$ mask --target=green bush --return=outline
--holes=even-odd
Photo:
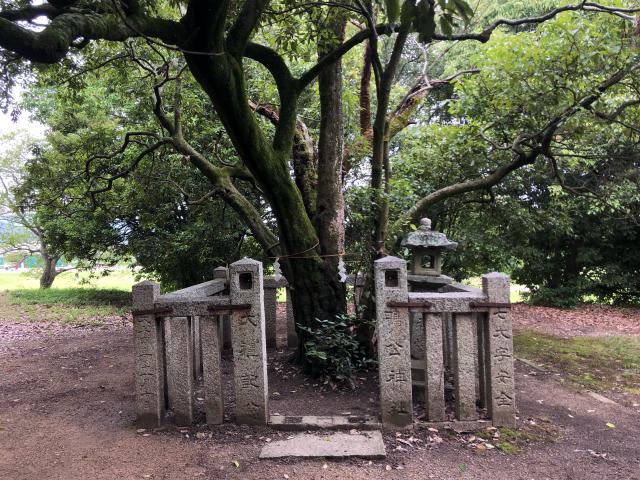
[[[582,293],[580,288],[575,284],[568,285],[554,288],[543,287],[537,288],[527,293],[522,294],[527,302],[536,305],[548,306],[562,308],[575,308],[582,300]]]
[[[354,375],[356,371],[368,368],[375,361],[367,355],[366,348],[358,341],[357,336],[358,327],[364,324],[354,316],[346,315],[339,315],[333,320],[316,320],[316,328],[311,328],[304,325],[298,324],[299,329],[306,334],[309,339],[304,344],[305,355],[311,366],[311,374],[323,377],[334,387],[354,386]]]

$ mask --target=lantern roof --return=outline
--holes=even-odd
[[[405,246],[411,249],[418,247],[439,249],[446,250],[454,250],[458,244],[448,239],[445,234],[437,231],[431,230],[431,220],[428,218],[422,218],[420,222],[420,228],[406,234],[401,241],[401,246]]]

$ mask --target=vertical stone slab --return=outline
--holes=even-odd
[[[191,337],[191,322],[189,317],[169,317],[167,323],[170,332],[167,343],[167,363],[168,393],[173,412],[176,425],[184,426],[189,425],[193,422],[193,354],[192,349],[193,341]]]
[[[407,308],[388,307],[387,302],[408,302],[406,262],[399,258],[388,256],[374,262],[376,306],[376,319],[378,342],[379,379],[380,387],[380,399],[383,427],[388,428],[403,428],[411,425],[413,411],[411,370],[409,313]]]
[[[191,323],[192,330],[193,348],[193,368],[194,380],[197,380],[202,374],[202,354],[201,347],[200,324],[200,317],[194,316]]]
[[[476,313],[477,329],[477,349],[478,371],[477,375],[478,381],[478,399],[480,408],[487,408],[487,376],[485,356],[485,334],[486,314],[481,312]]]
[[[206,422],[210,425],[223,424],[223,419],[224,408],[223,399],[223,388],[221,372],[221,351],[220,346],[221,316],[200,317],[200,335],[202,346],[203,384],[205,403]]]
[[[411,359],[422,360],[425,356],[425,343],[423,317],[421,313],[410,313],[410,324],[411,346]]]
[[[445,421],[444,373],[443,342],[443,314],[424,314],[424,320],[425,360],[425,402],[427,421]]]
[[[453,343],[453,321],[451,312],[445,312],[443,319],[443,352],[445,368],[451,373],[453,370],[455,362],[453,355],[454,350]]]
[[[154,282],[144,281],[133,286],[132,292],[133,306],[133,330],[135,362],[136,414],[138,425],[148,427],[159,426],[164,418],[165,408],[164,383],[163,341],[162,324],[154,315],[136,315],[134,312],[153,309],[155,301],[160,292],[160,285]]]
[[[264,288],[264,305],[266,329],[266,344],[268,348],[276,348],[276,323],[277,301],[277,288],[269,286]]]
[[[241,423],[258,425],[267,423],[268,415],[268,401],[266,340],[263,289],[263,271],[261,263],[251,259],[245,258],[230,265],[230,299],[232,305],[251,304],[250,310],[233,310],[231,323],[234,366],[234,378],[236,401],[236,422]]]
[[[476,385],[475,374],[476,360],[475,362],[476,352],[474,338],[476,334],[476,327],[472,313],[455,313],[453,319],[454,373],[454,384],[455,406],[456,418],[459,420],[470,420],[477,419],[476,400]]]
[[[291,297],[291,292],[289,288],[286,288],[286,322],[287,328],[287,343],[289,347],[297,347],[298,343],[298,338],[296,330],[295,323],[293,308]]]
[[[499,426],[515,426],[515,398],[512,325],[508,308],[490,308],[485,326],[485,368],[487,372],[487,381],[488,413],[494,425]],[[509,279],[507,275],[494,272],[483,276],[483,291],[488,298],[488,302],[508,304],[510,300],[510,290]]]

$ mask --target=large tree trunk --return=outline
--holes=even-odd
[[[316,319],[329,319],[345,311],[344,286],[339,283],[334,267],[320,256],[323,248],[337,250],[336,246],[330,247],[331,240],[317,234],[313,220],[309,216],[302,195],[291,176],[290,163],[296,124],[297,92],[286,76],[281,76],[279,88],[281,100],[278,123],[273,141],[269,141],[258,126],[254,113],[249,106],[241,58],[224,52],[217,33],[195,28],[192,40],[187,48],[194,51],[220,51],[215,55],[186,55],[188,65],[195,78],[208,95],[238,154],[255,179],[265,198],[269,202],[278,225],[278,241],[276,245],[267,245],[264,238],[256,237],[270,256],[280,256],[284,274],[291,286],[295,322],[313,327]],[[299,360],[304,363],[306,359],[302,354],[306,338],[304,334],[300,336]],[[199,18],[207,13],[206,9],[202,12],[193,11],[193,18]],[[239,208],[236,212],[243,218],[244,212]],[[335,222],[335,217],[327,217],[331,223]]]
[[[47,289],[51,287],[54,281],[58,274],[56,267],[57,262],[59,258],[54,256],[50,256],[44,249],[41,254],[44,264],[42,274],[40,278],[40,288]]]
[[[344,203],[342,177],[342,166],[344,149],[342,99],[342,62],[338,61],[323,70],[318,78],[320,97],[320,130],[318,146],[318,180],[315,223],[319,241],[320,252],[323,256],[329,276],[335,279],[338,275],[337,268],[340,254],[344,253],[345,232],[344,227]],[[346,18],[337,9],[333,16],[331,30],[333,37],[321,41],[318,46],[318,58],[323,57],[343,42],[346,23]],[[340,288],[338,310],[344,312],[346,308],[344,288]]]

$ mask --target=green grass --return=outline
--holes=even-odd
[[[132,273],[128,271],[115,271],[106,276],[99,276],[96,278],[91,278],[90,274],[85,272],[81,273],[70,271],[61,274],[56,278],[53,285],[52,289],[79,288],[89,288],[110,289],[130,291],[135,281]],[[18,273],[10,272],[0,272],[0,291],[4,291],[28,289],[39,289],[39,278],[37,272],[33,272]]]
[[[576,337],[567,339],[532,331],[524,331],[514,335],[514,347],[517,356],[533,361],[552,371],[562,373],[571,382],[596,391],[606,392],[611,390],[634,395],[640,394],[640,337]]]
[[[89,306],[111,306],[122,307],[130,304],[131,300],[131,293],[123,290],[86,288],[53,288],[45,290],[35,289],[20,289],[12,290],[8,292],[9,303],[16,305],[19,304],[36,304],[52,306],[61,304],[66,305]]]
[[[131,298],[131,286],[135,283],[132,273],[119,271],[106,276],[91,278],[88,273],[78,274],[74,272],[65,272],[56,279],[52,288],[44,290],[40,289],[37,274],[4,272],[0,273],[0,289],[6,292],[2,299],[2,317],[24,322],[46,322],[67,325],[97,326],[103,325],[107,317],[121,316],[130,310]]]

